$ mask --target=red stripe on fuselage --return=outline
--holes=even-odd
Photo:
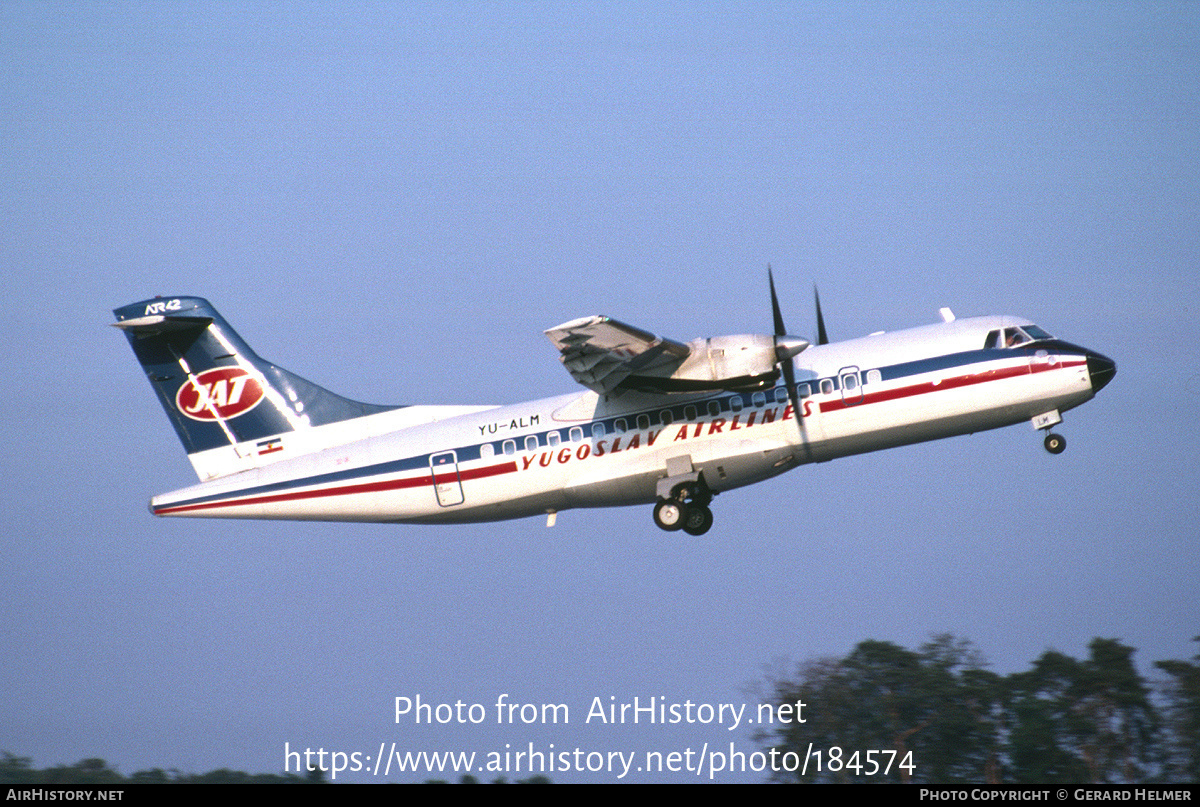
[[[431,487],[436,483],[432,474],[420,476],[361,483],[336,487],[236,498],[213,502],[162,507],[155,510],[154,515],[168,515],[212,509],[275,503],[327,497],[379,492],[419,487]],[[516,461],[482,468],[458,471],[457,478],[462,481],[466,481],[517,472]],[[457,475],[451,473],[437,475],[437,483],[453,483]]]
[[[1079,360],[1052,364],[1022,364],[994,370],[990,370],[915,384],[903,387],[864,394],[861,400],[855,403],[848,404],[842,399],[826,401],[820,404],[820,411],[824,413],[909,397],[949,389],[954,389],[1056,369],[1063,369],[1087,364],[1085,360]]]

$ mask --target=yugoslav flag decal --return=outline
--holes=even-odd
[[[262,382],[241,367],[219,367],[202,372],[180,388],[175,397],[176,407],[187,417],[200,421],[226,420],[242,415],[257,406],[264,396]]]

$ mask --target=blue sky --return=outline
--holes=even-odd
[[[1000,673],[1022,668],[1048,647],[1082,657],[1092,636],[1114,636],[1139,649],[1139,663],[1194,655],[1200,555],[1196,539],[1200,189],[1200,14],[1194,4],[737,4],[340,4],[5,4],[0,10],[0,251],[9,287],[0,423],[9,562],[0,572],[0,747],[47,765],[100,755],[127,773],[142,768],[281,770],[284,744],[373,753],[383,741],[418,750],[488,750],[532,742],[564,748],[675,750],[731,740],[753,751],[749,732],[710,727],[601,727],[581,721],[593,697],[757,704],[751,689],[767,668],[846,651],[866,637],[915,646],[937,631],[971,638]],[[699,540],[658,531],[647,508],[563,512],[552,530],[540,520],[446,528],[155,520],[144,509],[149,496],[193,483],[192,470],[108,312],[157,293],[207,296],[261,355],[346,396],[383,403],[506,403],[574,390],[542,330],[569,319],[602,312],[676,339],[771,330],[765,266],[772,264],[790,331],[812,334],[811,284],[818,283],[833,339],[936,321],[938,310],[1026,315],[1056,335],[1112,356],[1120,373],[1095,401],[1066,415],[1067,453],[1051,458],[1028,426],[810,466],[715,501],[716,528]],[[392,719],[395,696],[489,704],[502,692],[521,702],[569,704],[573,722],[559,727],[417,726]]]

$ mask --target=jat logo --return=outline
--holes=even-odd
[[[263,387],[259,380],[240,367],[222,367],[204,371],[182,386],[176,394],[176,406],[187,417],[200,421],[226,420],[239,416],[254,408],[263,398]]]

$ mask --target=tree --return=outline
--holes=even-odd
[[[1173,660],[1156,662],[1155,666],[1170,677],[1159,685],[1166,703],[1165,710],[1166,723],[1169,729],[1166,753],[1167,775],[1179,781],[1200,782],[1200,664],[1187,661]],[[1200,663],[1200,653],[1193,660]],[[1200,643],[1200,635],[1192,640]]]
[[[1006,682],[1006,709],[1010,731],[1008,738],[1006,780],[1021,783],[1056,784],[1088,781],[1087,768],[1073,751],[1082,732],[1082,728],[1072,710],[1075,696],[1075,683],[1080,676],[1077,660],[1054,651],[1046,651],[1035,663],[1030,671],[1010,675]]]
[[[5,750],[0,757],[0,783],[11,784],[29,784],[38,782],[37,773],[32,767],[32,759],[28,757],[19,757]]]
[[[1112,783],[1149,781],[1162,771],[1162,758],[1159,737],[1160,719],[1149,697],[1149,689],[1131,661],[1134,650],[1114,639],[1094,639],[1089,646],[1090,658],[1082,662],[1051,650],[1043,654],[1030,671],[1009,677],[1009,695],[1013,724],[1010,742],[1011,773],[1015,781],[1044,783],[1103,782]]]
[[[859,643],[845,659],[822,659],[801,665],[796,680],[774,682],[772,700],[780,705],[800,700],[812,705],[806,723],[783,724],[771,735],[764,736],[778,751],[807,755],[810,746],[826,754],[819,772],[811,764],[807,776],[798,771],[781,775],[786,780],[813,782],[971,782],[985,779],[997,753],[995,677],[983,670],[979,655],[968,642],[943,634],[915,652],[891,643],[870,640]],[[863,772],[869,766],[863,755],[869,749],[895,750],[890,769],[868,777]],[[829,765],[831,749],[835,749],[834,765]]]
[[[886,775],[864,776],[862,769],[842,764],[780,774],[779,779],[800,781],[903,781],[941,783],[1110,783],[1155,781],[1167,776],[1196,782],[1200,731],[1200,666],[1186,662],[1159,662],[1157,666],[1170,675],[1171,765],[1165,764],[1163,723],[1133,662],[1134,650],[1115,639],[1094,639],[1083,662],[1050,649],[1027,670],[1002,677],[986,669],[982,657],[968,641],[941,634],[915,652],[887,642],[863,641],[843,659],[820,659],[802,664],[791,678],[771,682],[771,700],[780,705],[802,700],[808,705],[806,724],[783,724],[759,738],[777,750],[805,758],[810,748],[825,752],[839,746],[842,760],[869,749],[894,749],[901,761],[911,752],[912,769],[895,768]]]

